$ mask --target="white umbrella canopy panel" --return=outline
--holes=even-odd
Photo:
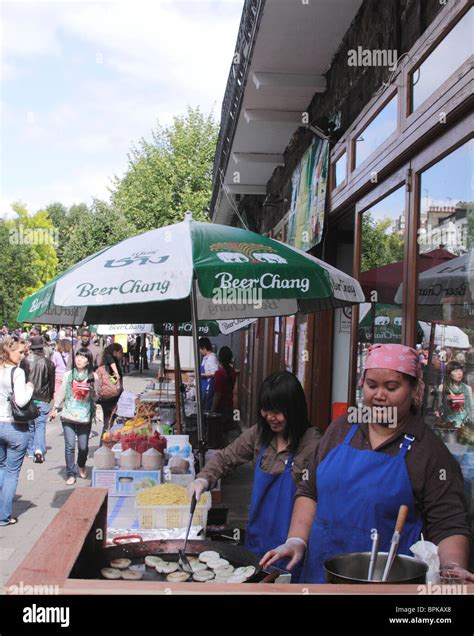
[[[75,307],[85,309],[84,320],[91,324],[178,322],[192,320],[194,333],[198,333],[198,320],[223,320],[290,315],[298,312],[307,313],[364,302],[365,298],[359,283],[350,276],[295,248],[244,229],[208,223],[194,222],[189,214],[183,222],[150,231],[128,239],[88,257],[25,300],[20,310],[18,320],[24,322],[40,322],[42,314],[52,313],[54,308]],[[205,453],[200,382],[196,382],[197,397],[199,452],[203,467]],[[193,338],[196,378],[199,378],[199,355],[197,338]]]
[[[191,290],[193,278],[197,280],[196,302],[199,320],[222,320],[290,315],[298,312],[307,313],[363,302],[364,296],[359,283],[348,275],[301,251],[274,240],[240,228],[196,222],[188,218],[181,223],[156,229],[125,240],[85,259],[25,300],[19,314],[19,320],[25,322],[40,322],[44,313],[50,316],[67,308],[92,324],[108,324],[134,322],[177,322],[191,320]]]

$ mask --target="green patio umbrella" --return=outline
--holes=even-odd
[[[127,239],[109,248],[104,249],[82,261],[43,287],[23,302],[18,318],[19,322],[41,322],[44,316],[63,312],[65,308],[81,313],[80,319],[93,324],[129,323],[138,321],[154,323],[192,321],[196,334],[198,320],[222,320],[290,315],[298,312],[307,313],[350,305],[365,301],[360,284],[348,275],[302,251],[245,229],[193,221],[190,213],[183,222],[153,230]],[[198,437],[202,442],[202,424],[200,384],[197,381]],[[194,351],[197,379],[199,375],[199,355],[196,337]]]

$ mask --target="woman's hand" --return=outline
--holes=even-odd
[[[456,564],[451,565],[447,566],[447,569],[449,569],[450,576],[458,577],[469,583],[474,583],[474,574],[470,572],[466,569]],[[443,569],[445,568],[440,568]]]
[[[54,408],[50,411],[49,418],[47,419],[51,420],[55,419],[55,418],[57,415],[57,409],[56,407],[52,407]]]
[[[285,543],[266,553],[260,562],[261,567],[269,566],[281,559],[289,559],[289,564],[285,567],[290,571],[303,559],[307,545],[303,539],[295,538],[289,538]]]
[[[203,478],[198,478],[190,483],[187,489],[189,495],[191,499],[194,493],[196,496],[196,500],[198,501],[203,493],[207,491],[209,484],[207,480]]]

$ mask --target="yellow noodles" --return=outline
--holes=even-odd
[[[185,505],[191,503],[186,489],[182,486],[171,484],[164,484],[149,488],[137,493],[137,500],[140,505],[148,505],[152,506],[159,505],[167,506],[180,505]]]

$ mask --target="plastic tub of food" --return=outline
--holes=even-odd
[[[139,526],[142,529],[152,529],[163,528],[167,529],[176,528],[186,528],[189,522],[190,504],[185,505],[169,506],[164,505],[146,506],[140,505],[136,499],[136,507],[138,516]],[[212,505],[211,493],[207,492],[202,495],[205,504],[198,503],[194,512],[192,526],[202,526],[205,530],[207,523],[207,519],[208,513]]]

